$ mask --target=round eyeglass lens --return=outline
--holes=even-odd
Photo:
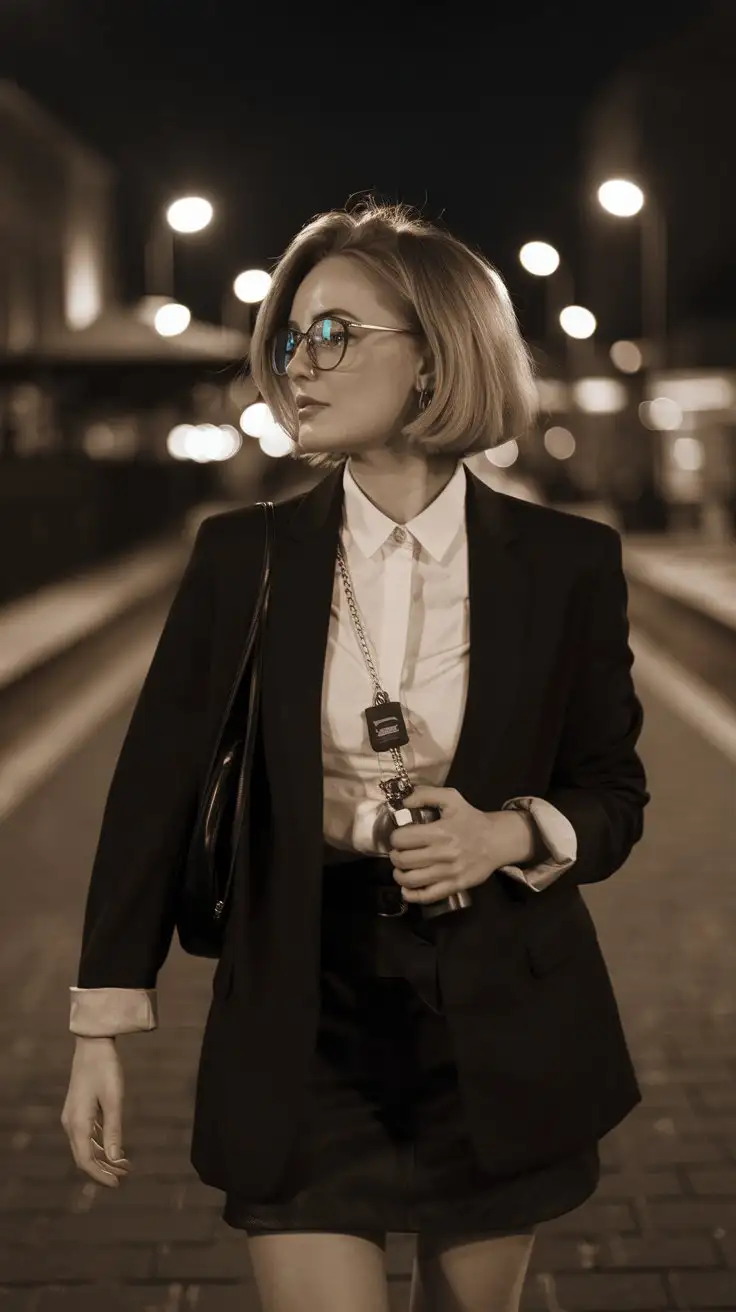
[[[344,352],[347,334],[344,325],[339,321],[328,317],[315,322],[310,329],[309,335],[312,358],[318,369],[328,370],[337,366],[342,358]]]
[[[289,328],[284,328],[277,331],[272,342],[272,364],[275,372],[280,375],[284,375],[295,350],[295,342],[293,330]]]
[[[335,319],[325,318],[316,321],[311,326],[308,333],[308,348],[310,357],[317,368],[327,370],[336,367],[340,363],[345,347],[347,334],[343,325]],[[275,372],[281,375],[285,374],[296,349],[297,337],[293,329],[287,327],[277,331],[273,340],[272,351],[272,361]]]

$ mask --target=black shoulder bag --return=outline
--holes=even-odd
[[[263,507],[265,520],[265,541],[260,585],[244,648],[208,768],[186,857],[177,911],[176,929],[183,950],[193,955],[218,959],[223,945],[226,914],[231,894],[236,857],[246,811],[259,708],[264,638],[269,597],[274,525],[273,502],[258,502]]]

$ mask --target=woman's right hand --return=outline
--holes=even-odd
[[[92,1038],[77,1036],[69,1086],[61,1118],[61,1123],[69,1139],[76,1165],[98,1183],[114,1188],[127,1176],[131,1164],[123,1155],[122,1143],[123,1071],[113,1038]]]

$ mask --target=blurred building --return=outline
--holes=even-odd
[[[83,145],[14,84],[0,80],[0,352],[10,355],[27,352],[61,328],[85,329],[115,297],[114,267],[110,245],[110,217],[113,205],[114,175],[106,163]]]
[[[597,369],[626,381],[607,356],[613,342],[632,339],[642,347],[644,369],[629,378],[630,403],[618,417],[602,422],[598,459],[602,478],[622,499],[648,493],[663,498],[670,526],[689,526],[715,538],[736,533],[736,261],[733,254],[736,176],[732,161],[736,5],[724,0],[694,8],[691,22],[623,68],[603,91],[588,120],[585,148],[585,188],[582,230],[582,295],[598,316]],[[605,212],[595,199],[599,184],[610,177],[631,178],[646,196],[644,209],[633,218],[616,218]],[[671,404],[660,406],[664,420],[661,430],[649,431],[639,422],[638,405],[663,397]]]
[[[736,322],[736,262],[733,257],[733,228],[736,211],[736,172],[733,167],[734,87],[734,52],[736,48],[736,5],[724,0],[694,8],[691,22],[670,39],[664,31],[661,43],[621,70],[604,91],[589,118],[586,137],[586,209],[584,231],[584,291],[598,305],[600,327],[610,340],[641,336],[639,249],[643,214],[628,221],[607,216],[595,201],[596,186],[607,177],[625,176],[639,182],[652,205],[661,211],[667,238],[667,286],[668,364],[683,366],[728,365],[733,357],[733,327]]]
[[[184,332],[164,338],[153,325],[151,304],[122,305],[118,294],[116,221],[118,180],[113,169],[14,83],[0,80],[0,604],[175,524],[194,502],[218,496],[221,482],[214,462],[172,458],[167,439],[176,424],[236,424],[244,389],[232,391],[248,342],[241,333],[193,320]],[[265,460],[258,451],[252,483]]]

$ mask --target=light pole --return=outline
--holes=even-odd
[[[519,251],[519,260],[523,268],[532,276],[545,279],[545,334],[550,343],[559,326],[559,314],[566,304],[570,304],[574,298],[570,271],[562,261],[558,251],[549,243],[536,240],[525,243]]]
[[[186,196],[169,203],[164,212],[157,215],[151,227],[145,248],[145,293],[150,296],[155,295],[175,297],[175,234],[190,234],[200,232],[210,224],[215,213],[209,200],[196,196]]]
[[[248,337],[252,335],[255,317],[254,307],[262,301],[268,292],[272,279],[269,273],[260,269],[250,269],[242,272],[236,277],[232,285],[232,290],[237,300],[247,306],[247,327]]]
[[[626,219],[640,214],[641,312],[641,327],[646,346],[645,364],[648,371],[665,368],[667,364],[667,304],[668,296],[667,275],[668,247],[667,226],[663,210],[651,192],[645,193],[637,184],[626,178],[611,178],[598,186],[597,197],[602,208],[615,217]]]
[[[628,178],[616,177],[605,181],[597,188],[597,199],[602,208],[616,218],[627,219],[640,214],[640,310],[644,367],[633,383],[634,400],[637,404],[637,417],[632,432],[641,499],[649,502],[643,512],[645,526],[663,529],[667,524],[667,498],[664,482],[663,439],[661,432],[651,431],[647,444],[641,442],[642,405],[650,392],[653,374],[666,368],[668,360],[667,337],[667,309],[668,289],[667,266],[667,229],[664,213],[656,198]]]
[[[561,327],[565,340],[564,367],[566,384],[570,385],[584,364],[582,349],[577,343],[592,337],[597,326],[595,317],[584,307],[575,304],[573,277],[568,265],[561,258],[558,251],[547,242],[533,241],[525,244],[519,251],[519,260],[526,271],[534,276],[546,279],[546,337],[550,347]]]

